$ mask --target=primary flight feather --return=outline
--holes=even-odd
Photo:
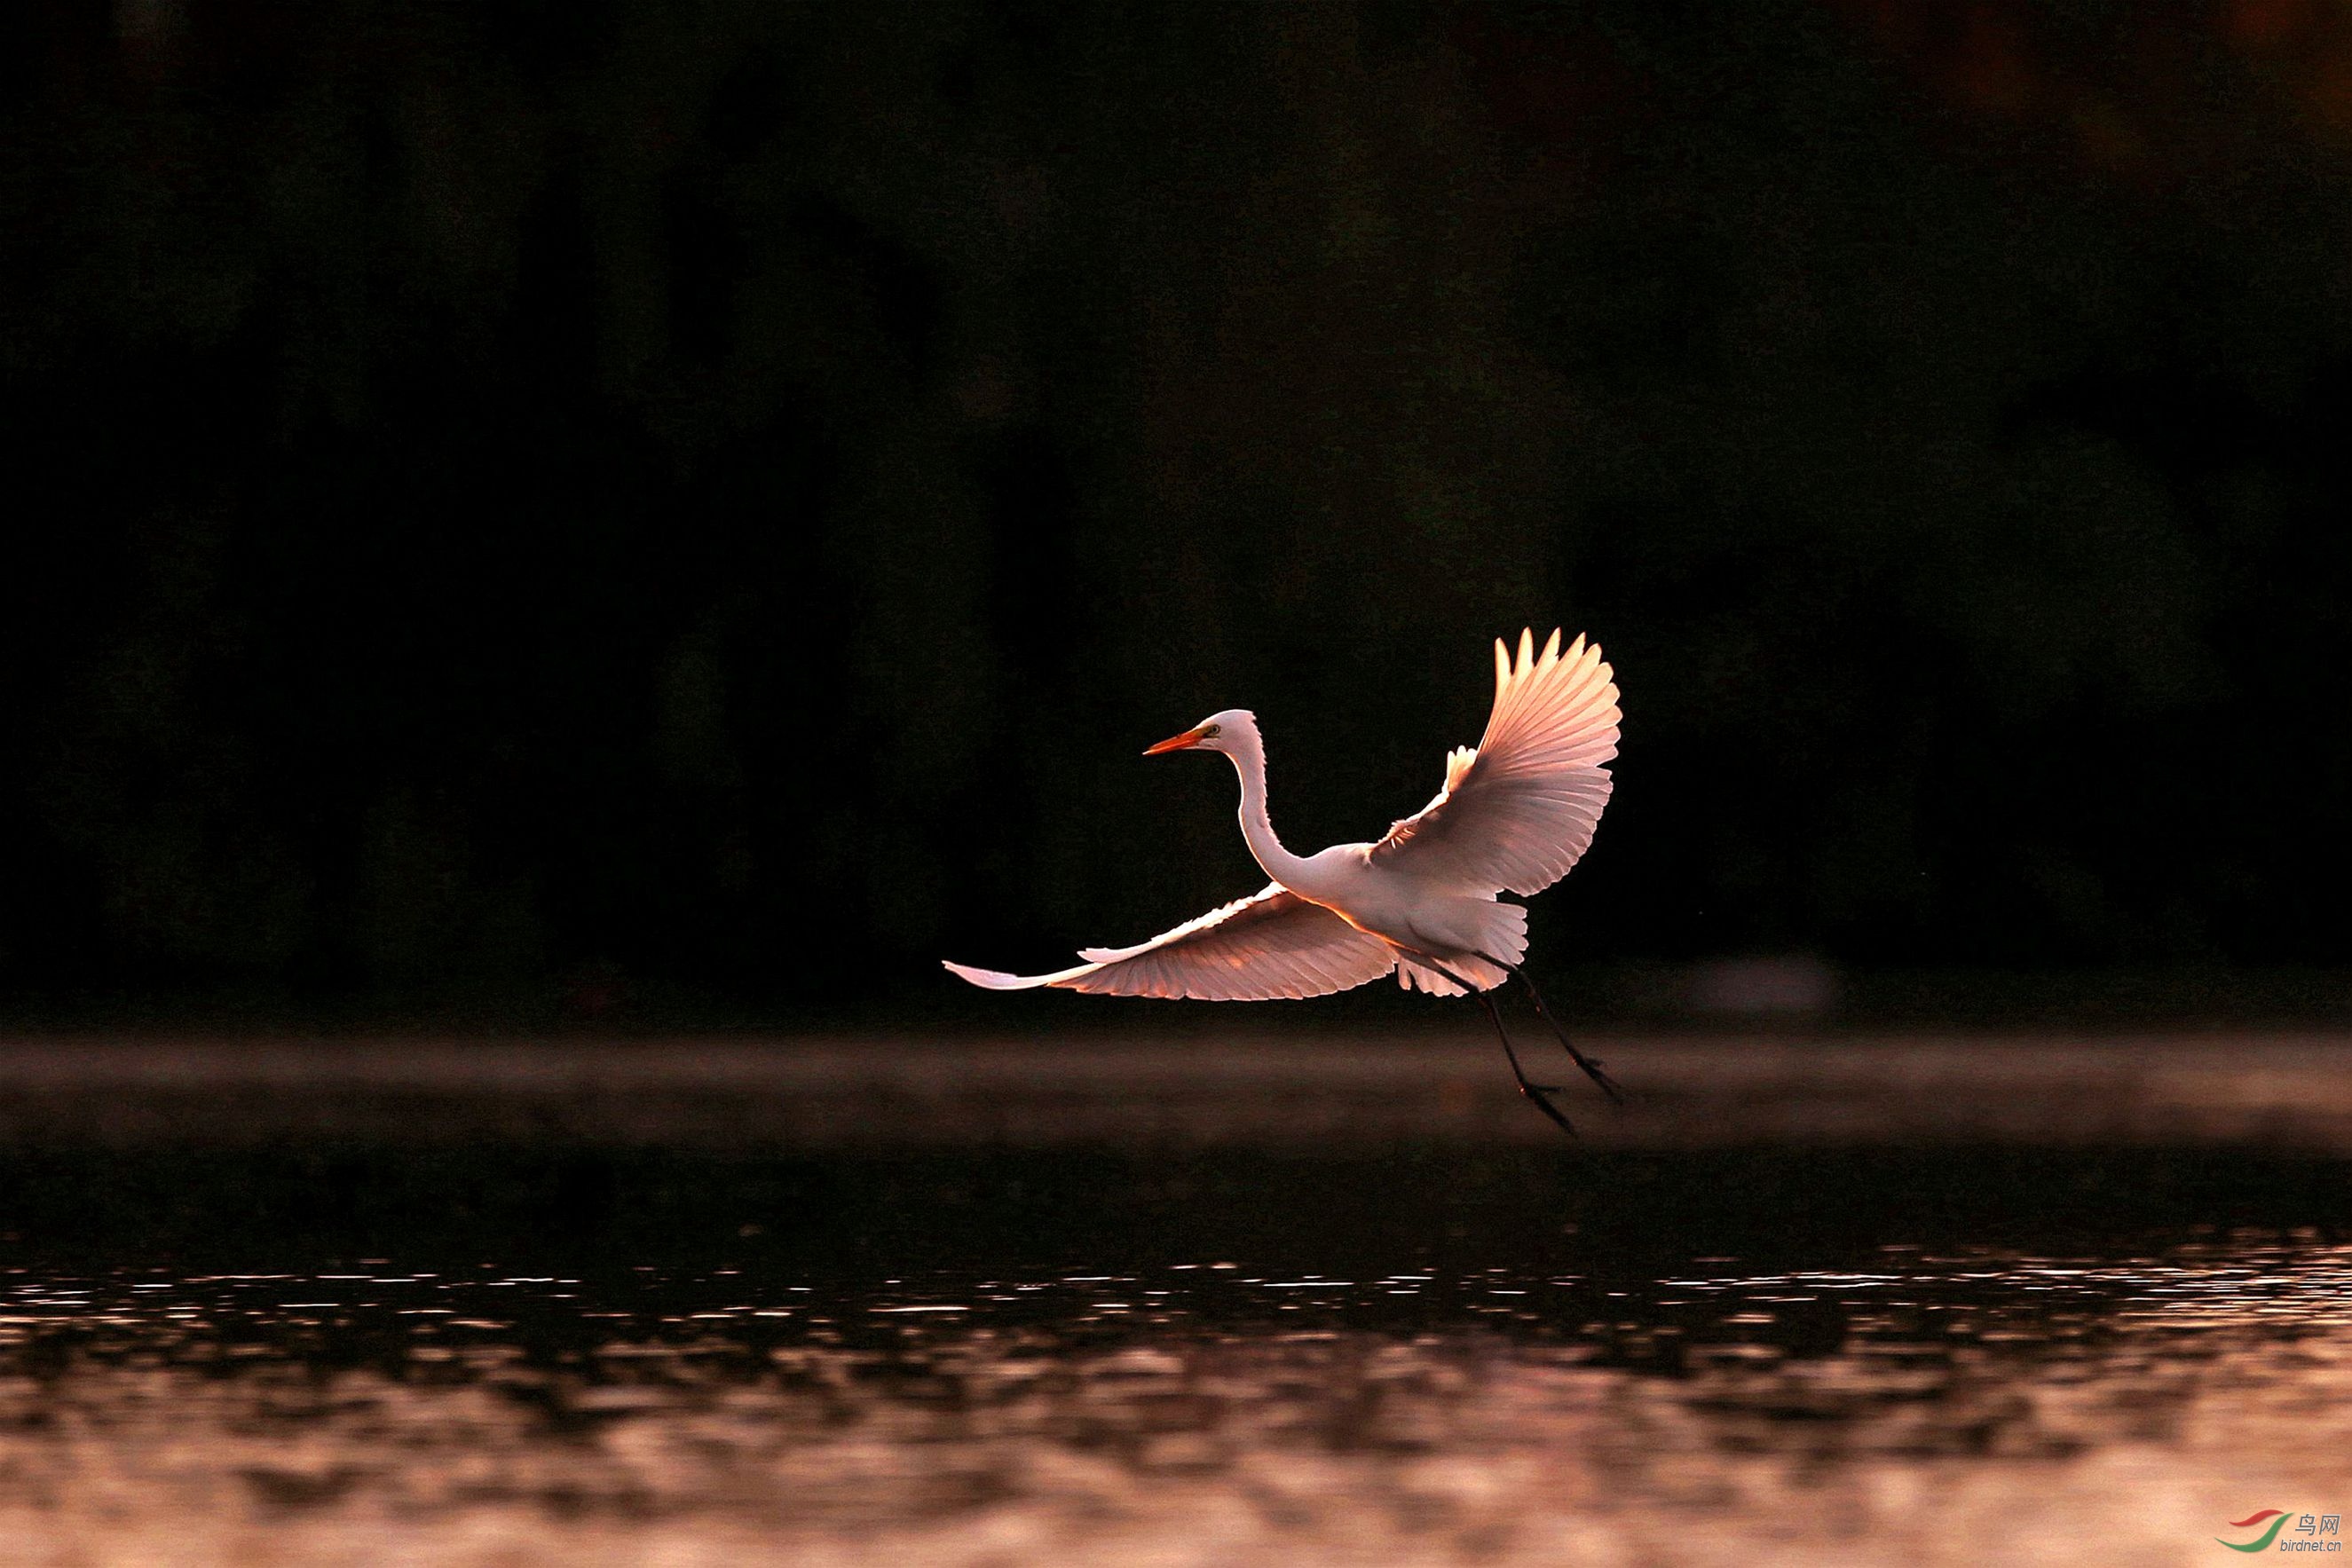
[[[1610,795],[1621,712],[1611,667],[1581,635],[1563,651],[1557,629],[1539,651],[1524,630],[1516,653],[1496,641],[1495,704],[1478,747],[1452,751],[1437,797],[1375,842],[1339,844],[1301,858],[1282,846],[1266,815],[1264,749],[1254,714],[1228,709],[1148,749],[1146,755],[1196,748],[1226,754],[1241,777],[1241,831],[1254,856],[1273,881],[1266,888],[1129,948],[1081,950],[1078,967],[1025,977],[946,962],[949,971],[992,990],[1049,987],[1104,994],[1221,1000],[1268,999],[1328,995],[1394,973],[1402,985],[1445,996],[1472,991],[1494,1012],[1486,992],[1517,973],[1527,947],[1525,910],[1496,894],[1532,894],[1563,877],[1585,853]],[[1511,1057],[1522,1091],[1565,1128],[1544,1087],[1528,1082]],[[1561,1033],[1561,1043],[1604,1089],[1614,1087]]]

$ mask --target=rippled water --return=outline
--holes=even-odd
[[[2226,1561],[2227,1522],[2273,1508],[2318,1518],[2352,1501],[2352,1164],[2249,1151],[1752,1150],[1646,1155],[1403,1147],[1338,1160],[1211,1150],[802,1156],[519,1146],[458,1151],[375,1145],[20,1151],[0,1164],[0,1512],[12,1563],[1465,1563]]]

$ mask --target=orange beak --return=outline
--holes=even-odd
[[[1206,727],[1198,727],[1155,744],[1146,748],[1142,755],[1149,756],[1192,747],[1199,744]]]

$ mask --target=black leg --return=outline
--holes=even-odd
[[[1490,996],[1483,989],[1433,960],[1415,953],[1413,960],[1437,972],[1477,998],[1493,1021],[1521,1093],[1567,1134],[1576,1136],[1573,1125],[1549,1097],[1559,1092],[1559,1086],[1536,1084],[1526,1076],[1500,1015]]]
[[[1537,1012],[1553,1030],[1563,1047],[1579,1066],[1615,1103],[1623,1104],[1626,1098],[1618,1085],[1602,1071],[1603,1063],[1601,1060],[1588,1057],[1575,1045],[1564,1029],[1549,1012],[1533,981],[1523,967],[1503,965],[1490,958],[1517,977],[1527,988]]]
[[[1496,1029],[1518,1087],[1525,1097],[1569,1135],[1576,1136],[1573,1125],[1553,1102],[1551,1096],[1559,1092],[1559,1086],[1536,1084],[1527,1078],[1502,1022],[1498,1010],[1486,991],[1472,987],[1471,991],[1486,1008]]]

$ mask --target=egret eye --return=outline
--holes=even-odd
[[[1211,724],[1203,727],[1200,733],[1202,739],[1216,737],[1220,734],[1221,726],[1214,724]]]

